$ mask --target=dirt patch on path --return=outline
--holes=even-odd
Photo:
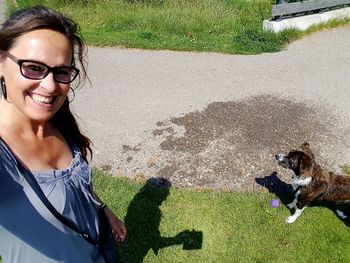
[[[148,177],[158,176],[168,178],[174,186],[197,188],[207,188],[223,190],[254,191],[260,191],[264,188],[256,182],[256,178],[261,178],[277,171],[281,179],[288,181],[290,174],[280,169],[276,164],[273,157],[276,153],[285,152],[300,145],[303,141],[308,141],[315,150],[318,160],[328,167],[344,164],[344,160],[341,153],[349,147],[349,131],[343,128],[341,122],[329,110],[304,103],[271,96],[259,96],[239,101],[217,102],[209,104],[203,111],[191,112],[181,117],[176,117],[157,123],[157,127],[149,138],[140,144],[136,145],[124,145],[123,158],[119,168],[120,174]]]

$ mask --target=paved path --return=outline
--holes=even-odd
[[[308,140],[314,148],[318,157],[324,164],[336,169],[342,164],[350,162],[349,102],[350,96],[350,26],[318,32],[292,44],[282,52],[252,56],[237,56],[209,53],[196,53],[161,51],[148,51],[113,48],[89,48],[89,74],[93,85],[87,85],[77,92],[73,107],[80,117],[81,127],[94,143],[94,164],[115,174],[131,176],[164,176],[169,178],[177,185],[252,190],[256,189],[254,178],[263,176],[277,170],[284,176],[273,160],[273,155],[280,151],[295,147]]]
[[[6,7],[5,0],[0,0],[0,24],[4,23],[2,22],[5,21],[5,17]]]
[[[221,54],[131,50],[114,48],[89,48],[89,72],[93,86],[87,86],[78,92],[74,107],[83,120],[82,127],[95,143],[94,163],[115,173],[133,176],[139,173],[149,176],[164,176],[174,179],[180,185],[197,185],[221,188],[225,183],[228,188],[242,187],[246,189],[255,188],[253,184],[246,186],[247,181],[231,183],[231,174],[262,176],[277,169],[271,158],[276,151],[287,150],[307,140],[311,142],[321,159],[336,169],[341,164],[350,163],[349,145],[350,135],[347,125],[350,117],[349,99],[350,95],[350,26],[319,32],[292,44],[283,52],[250,56],[234,56]],[[179,117],[187,115],[188,121],[197,121],[196,125],[188,125]],[[208,134],[207,129],[219,130],[218,135]],[[219,178],[219,185],[213,177],[209,181],[204,173]],[[236,104],[244,111],[232,110]],[[203,147],[197,147],[198,141],[205,142]],[[220,115],[225,121],[216,122]],[[209,106],[217,106],[214,113]],[[235,128],[224,123],[235,123]],[[249,152],[246,147],[258,149]],[[225,166],[224,161],[232,164]],[[201,135],[198,130],[203,130]]]

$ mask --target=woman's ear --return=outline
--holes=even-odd
[[[7,99],[7,91],[4,77],[1,75],[0,76],[0,84],[1,92],[3,96],[5,99],[6,101]]]
[[[2,94],[6,97],[7,93],[6,95],[6,88],[4,76],[4,57],[1,53],[0,51],[0,86]]]
[[[7,91],[5,82],[4,73],[4,57],[0,52],[0,86],[1,92],[4,98],[7,100]]]
[[[0,76],[3,76],[4,70],[4,62],[5,58],[4,57],[1,53],[0,51]]]

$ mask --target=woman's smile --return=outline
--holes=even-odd
[[[43,104],[47,106],[52,105],[53,101],[54,103],[55,97],[56,96],[45,96],[34,93],[29,93],[29,95],[33,101],[39,104]]]

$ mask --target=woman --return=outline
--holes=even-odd
[[[23,177],[20,166],[32,174],[47,198],[57,211],[78,226],[79,230],[89,234],[94,239],[98,239],[98,221],[97,210],[102,207],[111,226],[116,240],[123,241],[126,234],[125,225],[106,207],[92,190],[91,179],[91,170],[87,164],[88,152],[91,156],[90,140],[81,133],[74,117],[70,110],[68,96],[72,83],[76,86],[87,76],[84,64],[84,44],[77,31],[77,24],[56,11],[43,7],[33,7],[15,12],[4,24],[0,32],[0,82],[3,95],[0,101],[0,253],[4,263],[25,262],[105,262],[97,247],[92,245],[74,231],[57,220],[37,196]]]

